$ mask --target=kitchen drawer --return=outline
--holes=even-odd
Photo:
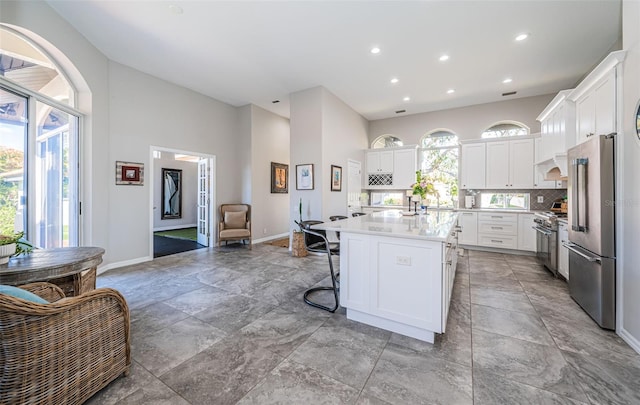
[[[482,246],[499,248],[510,249],[517,249],[517,235],[512,236],[496,235],[478,234],[478,245]]]
[[[478,221],[497,222],[511,222],[517,225],[517,214],[509,213],[495,213],[480,212],[478,215]]]
[[[518,235],[518,226],[517,222],[501,222],[493,221],[489,222],[485,221],[479,221],[478,226],[478,232],[481,233],[493,234],[510,235]]]

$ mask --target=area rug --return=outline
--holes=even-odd
[[[289,237],[284,237],[286,238],[277,239],[272,241],[266,242],[269,244],[275,246],[287,248],[289,247]]]
[[[197,241],[197,230],[194,226],[190,228],[176,229],[175,230],[163,231],[154,232],[154,236],[159,236],[171,238],[189,240],[193,241]]]

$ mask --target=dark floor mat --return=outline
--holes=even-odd
[[[171,238],[154,235],[154,258],[165,256],[188,251],[204,248],[206,247],[194,241],[174,238]]]

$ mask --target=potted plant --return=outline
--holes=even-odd
[[[15,255],[16,256],[29,253],[33,250],[33,245],[24,239],[24,232],[16,232],[10,235],[0,234],[0,264],[4,264],[8,263],[10,257]]]

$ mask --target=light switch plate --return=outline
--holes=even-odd
[[[544,203],[544,196],[537,196],[537,203]]]

